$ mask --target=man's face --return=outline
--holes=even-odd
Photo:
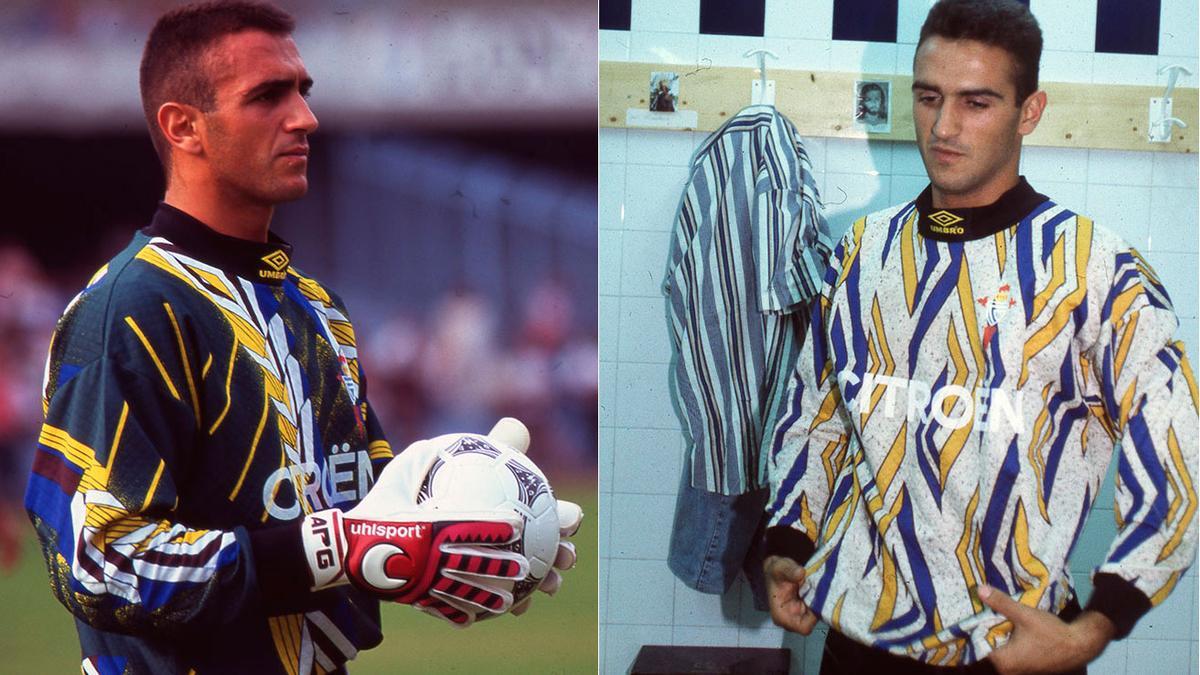
[[[877,114],[880,110],[882,102],[882,97],[880,92],[875,89],[868,89],[864,95],[864,106],[866,110],[872,114]]]
[[[1017,102],[1012,56],[1003,49],[972,40],[950,40],[935,36],[928,39],[919,47],[914,60],[913,111],[917,143],[933,188],[935,205],[948,208],[978,206],[991,203],[1017,183],[1021,138],[1036,128],[1044,101],[1044,94],[1034,94],[1025,102]]]
[[[250,30],[223,37],[210,51],[207,65],[216,93],[216,108],[204,115],[207,130],[205,152],[212,178],[221,192],[231,198],[262,205],[272,205],[302,197],[307,192],[308,136],[319,124],[305,101],[312,82],[290,37]]]

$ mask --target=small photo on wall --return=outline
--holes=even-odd
[[[675,72],[651,72],[650,84],[649,110],[655,112],[675,112],[679,93],[679,75]]]
[[[854,125],[864,129],[869,133],[887,133],[891,131],[891,120],[890,107],[892,98],[890,80],[867,80],[863,81],[855,81],[854,104]]]

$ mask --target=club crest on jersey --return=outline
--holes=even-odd
[[[353,378],[349,364],[345,356],[339,353],[338,357],[341,370],[341,378],[352,403],[358,401],[358,386]]]
[[[980,297],[975,300],[984,307],[984,328],[982,338],[984,348],[988,347],[997,330],[999,322],[1008,309],[1016,304],[1016,300],[1012,297],[1010,284],[1005,284],[1000,286],[993,295]]]

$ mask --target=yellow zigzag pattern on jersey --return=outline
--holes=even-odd
[[[919,236],[916,231],[916,210],[914,209],[905,222],[901,229],[900,237],[901,251],[901,264],[903,275],[904,296],[909,317],[915,312],[917,277],[914,242]]]
[[[1184,572],[1183,569],[1170,574],[1167,580],[1161,588],[1151,596],[1150,600],[1152,606],[1159,606],[1173,590]]]
[[[867,341],[869,358],[867,371],[874,375],[892,376],[895,371],[895,363],[888,344],[878,301],[877,295],[872,298],[872,320],[874,328],[868,335]],[[866,425],[879,402],[887,392],[887,386],[883,384],[876,384],[872,390],[865,410],[861,410],[862,426]]]
[[[346,362],[343,374],[348,376],[357,388],[361,386],[357,355],[357,342],[354,329],[349,319],[336,307],[327,291],[317,282],[290,270],[289,274],[301,292],[310,302],[316,310],[316,314],[321,319],[325,335],[330,342],[333,349],[345,356]],[[372,460],[389,459],[394,455],[389,444],[383,440],[371,441],[368,447],[368,455]],[[359,404],[359,418],[366,425],[369,412],[363,396],[364,401]]]
[[[812,539],[816,540],[820,534],[816,523],[813,518],[806,494],[802,494],[800,498],[800,509],[799,522],[804,533]]]
[[[319,633],[339,651],[333,653],[340,661],[348,658],[352,659],[357,652],[353,645],[321,611],[304,614],[292,614],[268,618],[268,624],[276,654],[285,671],[291,675],[324,675],[336,667],[330,655],[314,641],[313,633]]]
[[[974,430],[974,420],[973,415],[965,425],[953,431],[943,444],[939,457],[939,484],[944,490],[951,468]],[[968,382],[968,366],[957,335],[955,323],[951,318],[947,332],[947,352],[953,365],[952,378],[950,384],[964,388]],[[947,400],[942,403],[943,414],[948,415],[953,413],[954,404]],[[979,383],[980,371],[976,369],[976,375],[970,389],[974,390]]]
[[[1197,509],[1197,495],[1182,453],[1174,427],[1168,427],[1167,443],[1174,471],[1165,472],[1170,485],[1172,497],[1165,522],[1173,525],[1174,533],[1164,545],[1156,561],[1161,562],[1174,552],[1181,543],[1187,531],[1188,524],[1192,521]],[[1186,500],[1187,505],[1181,517],[1177,518],[1181,503]],[[1176,474],[1180,482],[1176,482]],[[1171,581],[1172,587],[1175,581]]]
[[[122,409],[106,460],[102,464],[90,446],[72,437],[67,431],[49,424],[43,424],[38,443],[62,453],[66,461],[84,472],[76,492],[92,496],[84,501],[84,529],[89,535],[88,542],[102,553],[113,542],[134,545],[136,551],[144,550],[155,538],[172,528],[166,521],[153,521],[131,513],[127,502],[108,492],[109,479],[118,453],[125,424],[128,417],[128,403]],[[146,511],[153,499],[165,468],[165,463],[160,459],[156,472],[140,504],[132,507],[138,512]],[[165,543],[193,544],[208,534],[210,530],[185,530],[181,529]]]
[[[814,416],[814,420],[810,427],[809,431],[811,431],[832,418],[839,413],[838,410],[841,405],[840,389],[836,386],[830,388],[822,402],[818,413]],[[830,366],[826,364],[825,371],[825,377],[827,377],[830,370]]]
[[[1072,312],[1083,302],[1087,293],[1086,272],[1092,248],[1093,221],[1083,216],[1076,216],[1075,252],[1072,258],[1075,287],[1052,307],[1050,319],[1030,337],[1024,345],[1022,363],[1018,387],[1024,387],[1029,375],[1028,366],[1030,361],[1056,338],[1069,323]],[[1069,279],[1064,239],[1060,236],[1051,255],[1051,280],[1048,287],[1034,297],[1034,321],[1040,320],[1042,311],[1050,307],[1050,302],[1062,287],[1064,280]],[[1114,316],[1120,316],[1114,308]]]
[[[376,440],[369,443],[368,450],[368,454],[371,460],[384,459],[389,459],[394,456],[389,443],[384,440]],[[365,418],[365,409],[364,411],[364,420]]]
[[[1017,564],[1013,566],[1014,578],[1023,590],[1015,599],[1029,607],[1038,607],[1043,595],[1051,588],[1050,575],[1046,565],[1032,553],[1032,548],[1029,539],[1029,529],[1027,516],[1023,501],[1018,498],[1016,513],[1012,529],[1012,534]]]
[[[306,460],[298,436],[299,408],[303,402],[299,382],[284,382],[289,356],[281,325],[269,326],[256,305],[252,288],[244,289],[245,295],[237,291],[232,280],[219,270],[174,251],[168,251],[159,247],[160,240],[153,240],[136,254],[136,258],[170,274],[186,284],[202,297],[208,299],[230,326],[234,342],[226,375],[226,406],[209,430],[210,435],[216,432],[231,403],[231,382],[238,346],[258,365],[263,379],[264,396],[262,415],[252,443],[246,450],[247,458],[238,480],[228,496],[231,502],[238,496],[256,452],[271,406],[276,410],[275,419],[281,443],[280,468],[290,462],[299,466]],[[303,497],[303,485],[294,485],[297,499],[306,513],[311,509]],[[265,509],[262,518],[265,522],[268,515]],[[276,316],[271,323],[281,321]]]
[[[996,248],[998,271],[1001,276],[1003,276],[1007,260],[1007,245],[1009,234],[1004,231],[1000,231],[993,234],[993,241]]]
[[[1027,456],[1034,471],[1038,488],[1038,507],[1043,518],[1047,523],[1051,522],[1043,489],[1045,470],[1045,453],[1043,452],[1054,438],[1055,427],[1050,415],[1049,400],[1053,391],[1053,383],[1048,382],[1041,391],[1042,407],[1034,423],[1031,438],[1027,451]]]
[[[326,337],[331,341],[331,345],[335,350],[339,350],[347,357],[348,373],[355,385],[360,386],[355,332],[348,318],[335,306],[331,297],[325,289],[316,281],[297,274],[293,269],[288,272],[294,280],[302,294],[307,298],[317,311],[317,315],[321,318]]]
[[[923,639],[921,643],[924,650],[934,650],[930,657],[930,663],[945,665],[945,662],[949,656],[947,648],[944,643],[944,638],[941,634],[943,626],[939,610],[935,607],[931,617],[931,621],[934,633]]]
[[[103,464],[99,461],[93,448],[75,439],[65,430],[49,424],[43,424],[38,443],[61,452],[68,462],[83,471],[76,492],[84,493],[94,491],[107,492],[112,468],[118,453],[121,438],[128,415],[128,403],[122,409],[107,458]],[[106,525],[130,515],[128,510],[100,504],[88,504],[85,510],[84,526],[102,530]],[[160,459],[157,472],[144,499],[143,509],[152,498],[163,470],[163,464]],[[139,525],[144,525],[146,521],[142,521]]]
[[[852,482],[852,486],[848,498],[828,517],[822,530],[822,536],[818,544],[818,548],[841,535],[839,529],[850,522],[857,508],[862,491],[858,479],[857,471],[852,468],[849,472]],[[824,554],[809,561],[806,567],[809,571],[820,568],[833,550],[829,548]],[[858,453],[849,460],[857,467],[864,459],[861,448]],[[827,459],[830,451],[837,449],[838,444],[830,443],[823,458]],[[826,470],[828,475],[830,468],[827,464]],[[839,459],[843,456],[842,452],[838,454]]]
[[[330,295],[319,283],[312,279],[299,275],[294,270],[290,272],[302,294],[312,302],[318,305],[319,313],[328,317],[330,327],[339,345],[343,346],[356,347],[355,333],[352,325],[347,318],[338,311]]]
[[[109,450],[108,461],[103,464],[96,457],[96,451],[85,443],[76,440],[65,430],[49,424],[43,424],[41,434],[36,442],[59,451],[69,463],[84,473],[76,489],[77,492],[107,492],[109,475],[112,470],[128,408],[127,404],[122,412],[113,439],[113,448]],[[110,522],[118,521],[128,515],[128,510],[98,503],[88,503],[84,508],[84,526],[99,531]],[[94,543],[102,550],[107,538]],[[146,496],[150,496],[155,491],[151,489]],[[113,498],[112,503],[121,503]]]
[[[142,248],[135,257],[168,273],[187,284],[203,297],[208,298],[222,314],[232,330],[237,343],[261,359],[267,359],[266,336],[259,330],[245,308],[235,299],[237,295],[228,285],[228,281],[219,277],[218,271],[186,258],[176,253],[163,251],[152,244]],[[205,279],[205,284],[199,283],[199,279]],[[210,290],[207,284],[211,284],[215,290]]]
[[[964,587],[973,588],[983,581],[984,577],[982,571],[984,567],[982,559],[980,543],[981,531],[974,517],[979,502],[980,490],[978,486],[974,490],[963,517],[964,525],[961,536],[955,550],[956,557],[964,579]],[[975,612],[982,612],[984,608],[983,604],[973,593],[971,599]]]
[[[877,630],[896,615],[896,602],[899,580],[893,550],[881,546],[879,553],[881,567],[882,591],[872,621],[872,630]],[[886,477],[886,483],[880,484],[880,488],[869,505],[874,510],[878,510],[881,506],[895,471],[904,453],[903,428],[899,437],[901,443],[894,443],[885,462],[885,467],[890,467],[891,475]],[[886,514],[879,519],[881,533],[888,531],[904,506],[906,493],[900,490]]]
[[[958,300],[963,316],[963,326],[951,320],[946,337],[947,353],[950,357],[949,384],[973,391],[980,385],[985,369],[985,358],[974,306],[969,261],[964,259],[960,266],[956,285]],[[915,295],[917,282],[917,263],[916,242],[920,241],[915,215],[909,214],[899,235],[906,304],[911,317],[919,308]],[[876,295],[872,301],[872,316],[874,329],[868,338],[869,370],[873,373],[879,373],[879,362],[886,360],[887,366],[883,374],[890,375],[895,371]],[[974,419],[970,417],[965,425],[952,431],[940,447],[939,462],[939,483],[945,488],[951,469],[974,432]],[[869,400],[869,407],[863,413],[862,427],[868,423],[870,415],[888,388],[880,383],[874,389]],[[951,416],[955,400],[947,399],[943,404],[943,414]],[[878,355],[886,352],[887,358],[883,359]]]
[[[969,373],[974,370],[975,375],[967,388],[973,391],[980,385],[985,369],[985,359],[973,300],[974,296],[971,285],[969,260],[964,258],[961,264],[956,288],[963,319],[961,330],[966,339],[974,368],[970,368],[959,337],[958,328],[952,318],[949,325],[947,337],[948,352],[954,365],[953,384],[966,387]],[[940,452],[939,471],[939,484],[945,490],[951,469],[965,447],[974,430],[974,415],[966,425],[953,431],[943,444]],[[943,412],[948,415],[952,412],[944,407]]]
[[[282,616],[269,617],[268,622],[275,649],[281,664],[289,675],[305,675],[310,671],[302,666],[302,653],[307,649],[310,665],[312,660],[311,645],[304,623],[303,614],[290,614]]]

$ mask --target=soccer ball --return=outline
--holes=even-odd
[[[551,569],[557,550],[559,535],[556,501],[548,481],[539,468],[524,454],[506,446],[493,443],[483,436],[464,436],[451,446],[441,450],[425,476],[417,497],[417,503],[422,509],[487,510],[506,507],[511,509],[524,519],[523,537],[511,545],[511,549],[523,555],[529,560],[529,572],[526,579],[513,583],[511,590],[515,605],[532,593]]]

